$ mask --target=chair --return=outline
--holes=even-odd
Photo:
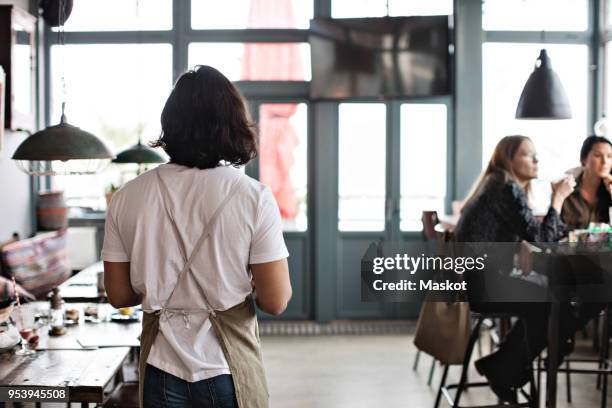
[[[593,374],[597,375],[597,381],[596,388],[601,391],[601,408],[606,408],[607,404],[607,397],[608,375],[612,374],[612,364],[609,359],[609,343],[610,307],[608,304],[597,320],[603,320],[603,324],[598,358],[573,358],[569,357],[564,359],[565,367],[557,370],[560,373],[566,373],[567,392],[566,397],[568,403],[572,403],[571,384],[571,374]],[[541,382],[541,373],[547,370],[544,364],[547,358],[538,357],[537,366],[537,379],[538,387]],[[595,369],[588,369],[572,368],[570,364],[574,362],[579,363],[596,363],[598,367]],[[600,323],[596,320],[596,327]]]
[[[436,227],[439,223],[439,219],[436,211],[422,211],[422,216],[421,218],[423,227],[422,232],[424,241],[441,241],[448,240],[448,236],[439,232]],[[432,359],[431,367],[430,367],[427,384],[431,385],[435,370],[436,360]],[[418,370],[418,364],[420,359],[421,351],[417,349],[417,351],[413,365],[413,371]]]
[[[488,314],[473,313],[472,317],[475,322],[470,337],[462,366],[462,372],[459,382],[455,384],[445,384],[450,366],[446,365],[443,372],[435,403],[434,408],[438,408],[443,395],[451,407],[456,408],[461,408],[460,401],[463,392],[470,388],[490,386],[487,381],[473,382],[468,382],[467,376],[473,350],[480,336],[480,328],[487,319],[509,319],[516,316],[509,314]],[[511,406],[516,407],[526,407],[537,408],[539,404],[539,394],[532,371],[530,382],[530,389],[529,394],[522,389],[518,391],[527,401],[513,405],[502,404],[493,406],[489,405],[481,407],[507,407]],[[454,398],[449,391],[454,389],[456,390]],[[529,345],[526,339],[527,348],[529,349]]]

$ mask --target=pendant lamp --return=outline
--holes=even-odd
[[[142,164],[165,163],[166,161],[162,156],[162,155],[150,147],[142,144],[139,137],[138,143],[135,145],[118,153],[115,159],[112,160],[113,163],[131,163]]]
[[[27,137],[18,147],[12,157],[22,171],[28,174],[37,176],[94,174],[105,168],[113,157],[112,151],[98,138],[92,134],[67,123],[65,113],[65,101],[63,101],[60,124],[48,127]],[[60,24],[58,35],[60,48],[64,46],[64,34],[63,25],[66,19],[66,8],[64,4],[64,0],[60,0],[58,9],[59,15],[58,19]],[[64,84],[64,77],[62,71],[62,84]]]
[[[516,111],[515,119],[569,119],[572,117],[570,105],[566,94],[562,84],[557,74],[553,71],[550,59],[547,54],[546,50],[542,49],[536,63],[534,71],[531,73],[522,91]]]

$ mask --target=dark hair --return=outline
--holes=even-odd
[[[593,148],[595,144],[600,143],[606,143],[612,146],[612,142],[605,137],[597,136],[592,135],[592,136],[587,137],[584,141],[580,151],[580,161],[584,166],[584,162],[589,154]]]
[[[249,118],[243,97],[234,85],[221,73],[212,67],[203,65],[182,74],[176,82],[172,91],[166,102],[161,115],[162,132],[159,138],[151,143],[151,147],[162,147],[169,156],[172,163],[204,169],[217,167],[223,161],[234,166],[245,165],[257,155],[257,145],[254,125]]]

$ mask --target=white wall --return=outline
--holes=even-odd
[[[17,147],[26,137],[25,133],[5,131],[3,148],[0,154],[0,242],[9,238],[13,232],[17,232],[23,237],[29,236],[31,232],[30,207],[30,182],[29,177],[18,169],[11,157]]]
[[[10,158],[19,144],[25,139],[26,135],[22,133],[5,131],[2,151],[0,151],[0,242],[9,238],[13,232],[17,232],[23,237],[30,235],[32,231],[30,216],[30,184],[29,177],[19,171],[15,164]],[[0,4],[13,4],[26,10],[30,9],[30,0],[0,0]],[[32,1],[33,6],[37,1]]]

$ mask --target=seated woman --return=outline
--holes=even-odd
[[[533,242],[552,242],[560,239],[565,231],[560,215],[563,203],[573,190],[575,182],[571,175],[551,185],[553,191],[549,210],[541,222],[535,218],[529,204],[530,181],[538,176],[538,163],[535,148],[530,139],[524,136],[508,136],[500,140],[485,171],[467,199],[455,231],[457,242],[519,242],[523,240]],[[514,389],[523,386],[530,378],[528,364],[546,347],[549,303],[531,303],[475,302],[475,289],[484,287],[476,282],[484,276],[472,275],[471,271],[467,276],[470,306],[474,311],[485,313],[511,313],[520,315],[528,329],[525,334],[523,322],[516,322],[496,352],[477,361],[476,366],[479,372],[487,378],[492,389],[502,401],[515,402],[516,396]],[[503,282],[504,290],[520,292],[544,290],[534,284],[520,279],[506,277]],[[566,328],[562,327],[562,338],[568,338],[575,328],[569,321]],[[512,253],[510,259],[507,272],[512,269]],[[526,335],[529,346],[529,354],[525,341]]]
[[[610,223],[609,209],[612,204],[611,190],[612,176],[612,144],[606,137],[590,136],[584,140],[580,153],[581,166],[578,170],[575,189],[568,197],[562,206],[561,217],[568,231],[587,228],[591,222],[598,223]],[[580,328],[599,315],[605,306],[605,303],[582,301],[577,304],[576,325]]]
[[[588,228],[590,222],[601,223],[609,223],[609,209],[612,204],[610,189],[612,164],[612,143],[604,137],[590,136],[583,143],[580,153],[581,166],[576,179],[576,188],[568,197],[562,205],[561,217],[568,230]]]

